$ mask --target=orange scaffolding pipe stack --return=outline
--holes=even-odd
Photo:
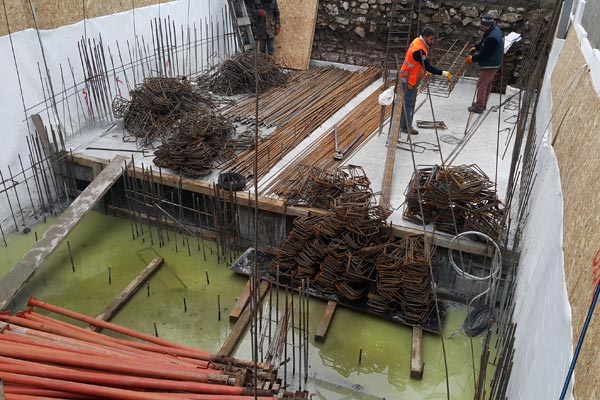
[[[87,316],[30,298],[29,309],[14,316],[7,313],[0,313],[0,378],[3,382],[6,400],[53,399],[114,399],[137,400],[197,399],[201,400],[286,399],[306,399],[306,393],[293,393],[280,390],[275,370],[268,365],[258,364],[257,376],[259,384],[257,388],[252,387],[254,363],[229,357],[221,357],[114,324]],[[34,307],[119,333],[131,339],[117,339],[76,326],[35,312]]]

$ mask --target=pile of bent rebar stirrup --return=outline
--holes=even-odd
[[[347,301],[361,303],[376,313],[400,312],[403,319],[409,323],[422,324],[427,320],[432,306],[432,299],[429,263],[422,238],[397,239],[391,236],[391,229],[385,222],[391,212],[375,204],[375,195],[370,191],[368,179],[363,175],[360,185],[346,185],[344,190],[328,183],[329,190],[320,192],[328,196],[320,197],[316,196],[322,181],[306,182],[304,195],[297,193],[292,197],[329,204],[329,215],[297,218],[287,239],[282,242],[270,270],[273,277],[298,282],[303,279],[309,279],[313,288],[325,295],[335,295]],[[345,170],[336,170],[327,176],[336,177],[335,182],[351,180]],[[314,178],[326,176],[317,174]]]
[[[505,209],[497,196],[494,184],[477,165],[464,165],[456,167],[435,166],[418,169],[413,175],[405,193],[406,199],[406,205],[403,217],[408,220],[420,224],[434,223],[436,228],[444,232],[455,234],[473,230],[484,233],[493,238],[497,238],[503,224]]]
[[[232,156],[235,144],[231,137],[235,132],[235,128],[228,118],[220,114],[211,95],[195,88],[188,80],[181,78],[146,78],[143,83],[130,91],[131,100],[127,100],[122,97],[115,98],[112,106],[115,117],[124,119],[124,125],[130,134],[140,140],[142,146],[153,146],[158,139],[162,141],[155,153],[156,157],[153,161],[158,167],[167,168],[185,176],[196,177],[208,174],[217,162],[222,162]]]
[[[206,90],[222,95],[230,95],[254,93],[256,89],[261,93],[275,86],[278,86],[286,83],[288,79],[288,75],[276,65],[273,58],[262,53],[256,54],[253,52],[249,52],[240,53],[218,65],[204,74],[200,75],[197,81],[200,86]]]

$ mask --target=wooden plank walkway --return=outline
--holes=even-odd
[[[328,301],[327,305],[324,311],[319,325],[315,334],[315,341],[324,342],[329,327],[334,315],[337,306],[337,302],[333,301]]]
[[[151,261],[137,277],[110,303],[108,307],[99,314],[96,318],[97,319],[105,321],[110,321],[127,302],[164,263],[164,257],[157,257]],[[93,326],[91,325],[87,328],[95,332],[99,332],[103,329],[98,326]]]
[[[19,262],[0,282],[0,310],[4,310],[48,257],[55,251],[82,219],[103,197],[112,186],[121,176],[123,172],[124,162],[127,162],[127,158],[117,155],[59,217],[57,221]]]

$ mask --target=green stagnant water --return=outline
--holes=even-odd
[[[30,296],[92,316],[101,312],[157,254],[164,257],[166,263],[114,318],[113,322],[154,335],[154,323],[160,337],[216,353],[231,330],[228,315],[247,280],[229,271],[225,261],[218,262],[216,244],[190,239],[190,257],[184,237],[171,232],[166,246],[159,248],[155,228],[153,232],[154,246],[150,243],[148,228],[134,240],[131,222],[92,211],[69,236],[74,268],[71,264],[66,242],[50,257],[26,286],[12,306],[14,310],[23,310]],[[421,381],[410,379],[411,329],[339,307],[336,312],[325,343],[315,343],[313,338],[325,306],[323,301],[310,300],[308,383],[301,386],[316,394],[316,399],[447,399],[444,361],[440,336],[424,334],[424,375]],[[473,369],[471,345],[474,349],[473,356],[478,367],[483,338],[470,340],[457,331],[465,316],[464,308],[449,308],[444,330],[451,399],[461,400],[473,398]],[[35,226],[29,234],[15,233],[7,236],[8,247],[0,249],[0,276],[4,275],[34,244],[36,231],[40,239],[53,220]],[[251,337],[247,332],[233,356],[251,360]],[[293,376],[288,362],[288,383],[294,382],[293,390],[297,388],[298,372]],[[218,297],[221,305],[221,320],[218,319]]]

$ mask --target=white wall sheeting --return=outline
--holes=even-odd
[[[506,396],[513,400],[524,399],[536,400],[559,399],[573,352],[571,310],[569,305],[564,272],[563,241],[563,201],[558,164],[551,144],[552,136],[552,98],[550,77],[563,43],[557,40],[552,50],[541,93],[536,116],[536,126],[539,147],[535,172],[537,176],[529,201],[528,218],[523,232],[522,251],[518,270],[514,318],[516,325],[514,363]],[[572,382],[566,398],[573,399]]]
[[[9,164],[14,174],[21,171],[17,154],[21,154],[26,169],[30,166],[26,137],[28,133],[34,133],[33,126],[28,127],[27,117],[39,112],[47,126],[60,124],[67,135],[75,134],[82,129],[103,124],[110,125],[110,121],[90,121],[85,118],[87,113],[83,91],[83,76],[77,43],[85,36],[98,42],[101,33],[104,44],[110,46],[117,71],[113,75],[108,50],[105,54],[111,90],[114,97],[118,90],[115,83],[117,77],[122,82],[119,87],[124,97],[128,97],[125,75],[121,69],[121,62],[117,53],[116,41],[119,42],[124,64],[139,60],[139,54],[133,54],[130,60],[127,42],[133,47],[136,33],[140,42],[142,37],[152,53],[153,46],[150,20],[169,17],[174,22],[178,35],[177,42],[181,45],[181,25],[185,30],[188,25],[191,29],[190,40],[194,41],[194,22],[197,28],[196,40],[200,41],[200,35],[205,42],[207,37],[205,26],[209,26],[209,36],[216,36],[218,23],[219,34],[223,35],[222,17],[227,15],[226,0],[195,1],[191,0],[179,0],[92,19],[51,30],[39,31],[57,103],[57,113],[52,112],[45,103],[42,87],[49,87],[36,30],[30,29],[12,34],[14,57],[9,35],[0,37],[0,78],[2,83],[0,101],[0,120],[3,128],[0,146],[0,168],[5,175]],[[227,55],[222,45],[218,55],[216,47],[205,44],[198,48],[197,55],[192,50],[193,58],[192,72],[215,64]],[[0,185],[0,222],[7,231],[15,230],[5,194],[1,193],[4,187]],[[24,185],[18,185],[19,195],[23,203],[30,204]],[[133,89],[134,83],[133,70],[129,70],[126,75]],[[136,70],[137,84],[142,81],[141,70],[139,66]],[[23,96],[20,89],[15,61],[18,67]],[[11,188],[11,201],[15,209],[14,193]],[[73,67],[73,79],[68,59]],[[68,117],[68,107],[73,118]],[[60,94],[67,87],[66,95]],[[42,85],[39,69],[44,81]],[[180,56],[179,64],[184,64]],[[74,81],[78,84],[75,90]]]
[[[600,49],[594,47],[588,38],[588,33],[581,23],[586,13],[586,3],[592,1],[592,6],[587,12],[591,13],[596,12],[598,7],[595,3],[598,0],[577,0],[574,6],[574,12],[572,16],[572,21],[579,40],[581,45],[581,50],[590,68],[590,75],[597,93],[600,95]],[[588,28],[593,27],[596,31],[600,30],[600,25],[596,24],[589,24]],[[597,38],[598,32],[592,32]]]

